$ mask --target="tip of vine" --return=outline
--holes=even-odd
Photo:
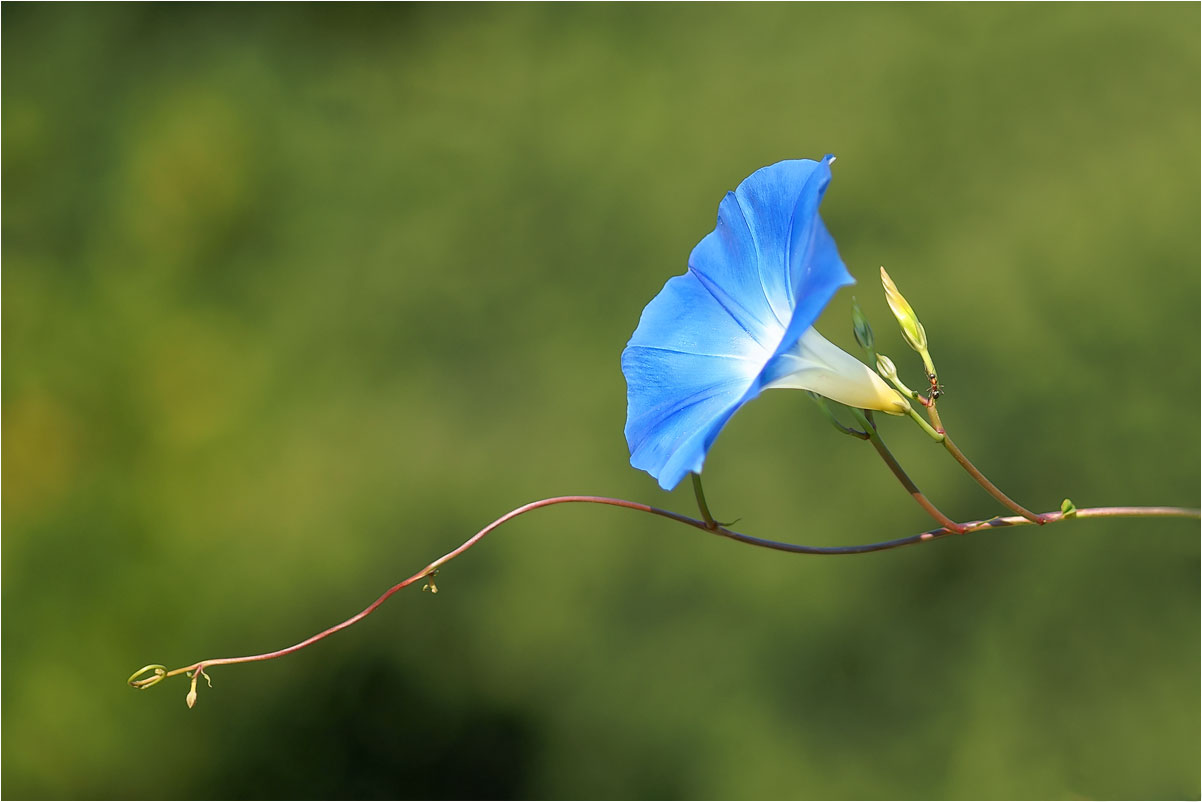
[[[156,684],[165,678],[167,671],[165,666],[157,664],[151,664],[140,669],[131,674],[126,683],[136,689],[146,689]],[[142,676],[148,674],[149,672],[151,676]]]

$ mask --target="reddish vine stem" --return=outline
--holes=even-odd
[[[955,444],[947,433],[936,408],[937,396],[933,391],[931,397],[922,401],[934,430],[943,436],[942,444],[949,453],[981,487],[1004,506],[1016,512],[1031,523],[1041,525],[1054,520],[1045,515],[1039,515],[1030,511],[1010,498],[987,478],[963,453]]]
[[[940,430],[944,435],[943,445],[952,456],[969,474],[974,480],[992,496],[1003,505],[1016,512],[1031,523],[1041,525],[1052,521],[1048,514],[1040,515],[1032,512],[1010,498],[987,478],[976,467],[960,450],[946,433]]]
[[[134,688],[145,689],[168,677],[187,673],[193,680],[189,701],[190,707],[195,698],[196,679],[210,667],[272,660],[299,651],[364,619],[400,590],[435,573],[440,567],[469,549],[503,524],[533,510],[568,503],[587,503],[619,507],[653,514],[749,545],[790,553],[816,555],[847,555],[889,550],[935,540],[957,532],[944,527],[897,539],[862,545],[822,547],[786,543],[746,535],[721,526],[715,528],[704,521],[640,503],[607,497],[575,495],[555,497],[532,502],[512,510],[486,526],[458,547],[434,561],[418,572],[391,587],[359,613],[294,645],[275,651],[239,657],[207,659],[169,671],[160,666],[147,666],[129,678],[128,683]],[[1200,510],[1175,507],[1100,507],[1079,509],[1072,513],[1052,512],[1040,516],[1044,523],[1054,523],[1069,518],[1169,517],[1202,518]],[[1008,516],[970,522],[961,525],[966,533],[992,529],[1027,525],[1035,522],[1020,516]],[[152,676],[142,678],[152,671]]]
[[[926,512],[946,529],[953,533],[962,534],[968,531],[967,526],[955,522],[939,510],[920,490],[905,472],[879,437],[873,437],[870,441],[890,469],[906,490],[912,497]]]
[[[962,534],[967,531],[967,527],[952,520],[941,511],[924,495],[898,462],[886,445],[880,435],[870,410],[857,415],[865,427],[870,442],[891,471],[911,496],[934,520],[953,533]]]

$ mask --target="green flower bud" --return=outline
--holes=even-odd
[[[863,313],[861,308],[853,296],[852,303],[852,308],[853,328],[855,337],[858,343],[866,352],[874,353],[874,336],[871,327]]]

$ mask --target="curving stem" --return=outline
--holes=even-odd
[[[137,690],[148,688],[169,677],[185,674],[192,680],[187,700],[190,708],[196,701],[196,681],[200,675],[209,680],[205,670],[212,667],[271,660],[296,652],[354,624],[371,614],[396,592],[436,572],[438,568],[466,551],[503,524],[533,510],[568,503],[587,503],[625,508],[662,517],[745,544],[789,553],[817,555],[848,555],[890,550],[939,539],[955,532],[945,527],[897,539],[861,545],[824,547],[793,544],[759,538],[734,531],[720,525],[714,528],[704,521],[636,502],[597,496],[560,496],[532,502],[510,511],[486,526],[462,544],[413,575],[391,587],[363,610],[347,619],[294,645],[276,651],[246,656],[203,660],[168,672],[160,665],[149,665],[135,673],[126,682]],[[1074,518],[1111,517],[1168,517],[1201,518],[1200,510],[1175,507],[1101,507],[1043,514],[1043,523],[1053,523]],[[1024,517],[1013,516],[976,521],[962,525],[965,533],[1026,525],[1034,522]],[[143,679],[148,672],[152,675]]]
[[[959,464],[992,496],[1003,505],[1017,513],[1030,522],[1041,525],[1050,521],[1049,514],[1040,515],[1032,512],[1010,498],[980,472],[972,462],[964,455],[947,434],[943,431],[944,437],[942,444]]]
[[[920,490],[900,465],[885,444],[880,436],[870,412],[852,408],[853,413],[869,435],[869,441],[906,490],[928,514],[945,528],[954,533],[962,534],[968,531],[968,527],[955,522],[939,510]]]
[[[712,516],[709,510],[702,485],[701,477],[699,473],[693,472],[691,476],[693,488],[700,513],[706,525],[706,529],[716,530],[719,525]]]

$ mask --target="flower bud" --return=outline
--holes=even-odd
[[[901,293],[882,265],[880,269],[882,283],[888,304],[899,323],[905,341],[912,349],[920,353],[925,353],[927,349],[927,340],[924,328],[911,307]]]
[[[872,329],[854,296],[852,302],[852,309],[853,329],[855,337],[859,345],[867,352],[874,353],[874,337]]]
[[[897,379],[897,371],[894,362],[887,355],[877,355],[877,371],[884,378],[892,381]]]

